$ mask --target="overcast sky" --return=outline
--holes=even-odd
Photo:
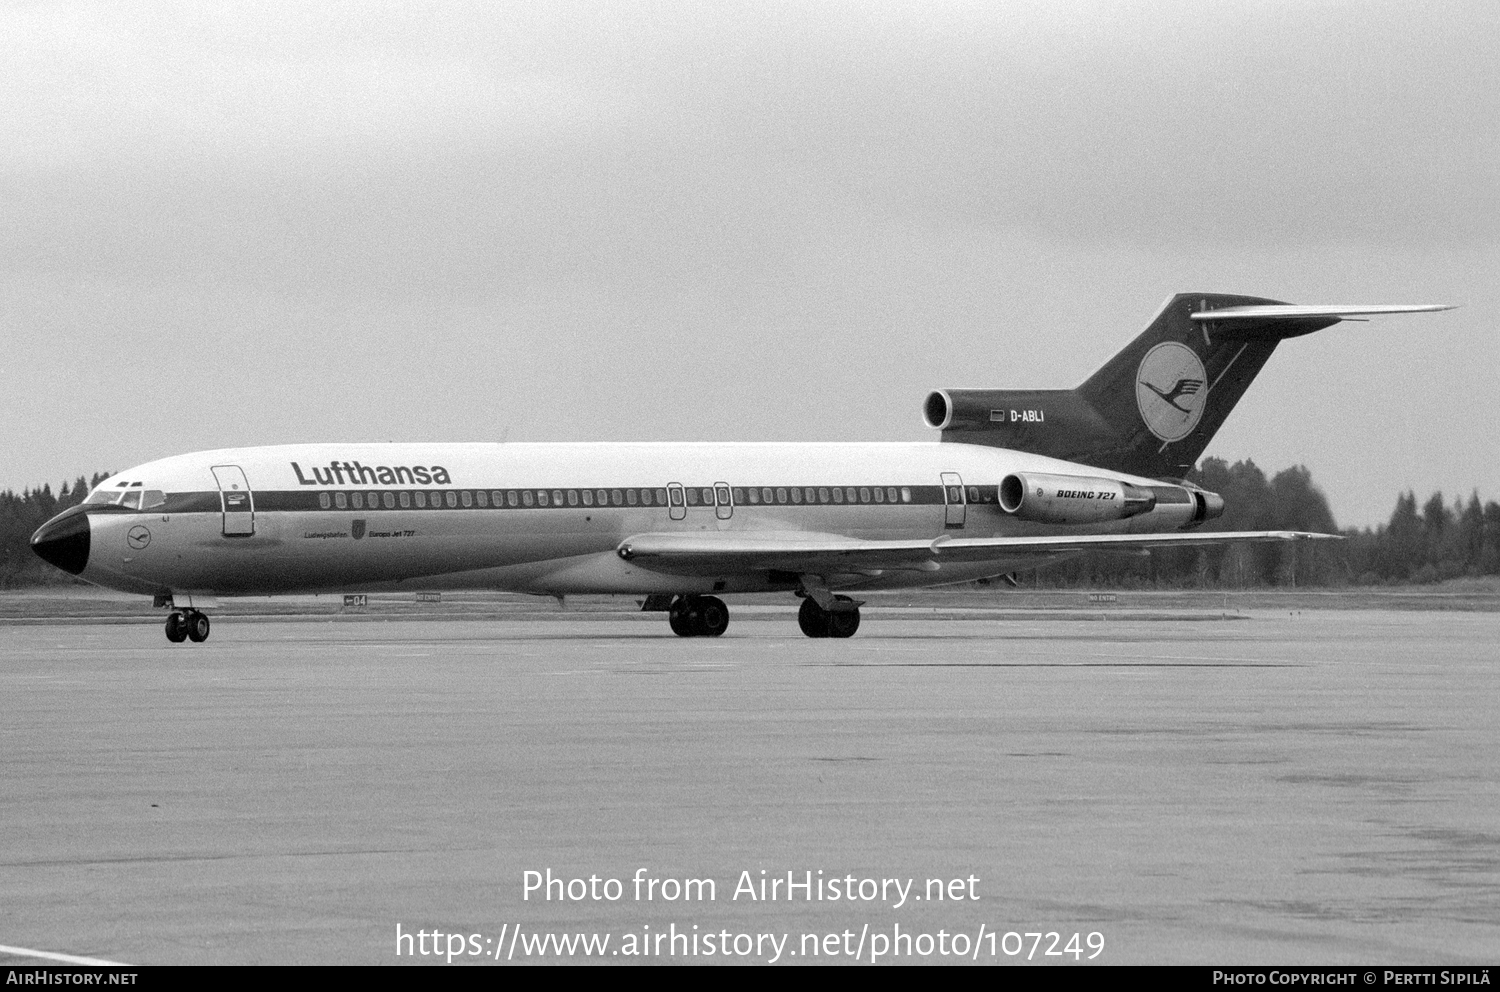
[[[1137,333],[1173,291],[1239,292],[1304,303],[1456,303],[1460,311],[1346,324],[1283,345],[1207,452],[1274,470],[1305,463],[1344,526],[1386,520],[1400,489],[1500,498],[1500,340],[1500,3],[1484,2],[916,2],[284,3],[16,3],[0,7],[0,489],[33,486],[201,448],[325,440],[923,440],[922,397],[939,386],[1073,387]]]

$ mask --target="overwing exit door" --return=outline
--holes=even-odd
[[[223,516],[223,536],[249,536],[255,533],[253,496],[243,471],[237,465],[211,467],[220,491]]]
[[[966,496],[960,474],[945,472],[941,474],[943,486],[945,509],[945,528],[961,529],[965,526],[966,504]]]

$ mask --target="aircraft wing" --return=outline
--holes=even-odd
[[[828,533],[735,532],[639,534],[623,540],[616,550],[621,558],[645,568],[670,574],[703,575],[745,571],[776,570],[805,574],[855,573],[894,570],[940,571],[943,562],[966,563],[1033,557],[1043,560],[1063,554],[1094,550],[1134,551],[1155,548],[1204,546],[1235,542],[1327,540],[1339,538],[1335,535],[1292,531],[1272,531],[1122,535],[1059,535],[1019,537],[955,538],[944,535],[932,540],[858,540]]]

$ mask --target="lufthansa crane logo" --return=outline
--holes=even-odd
[[[1187,436],[1198,424],[1208,397],[1207,376],[1203,365],[1197,354],[1188,346],[1174,342],[1164,342],[1153,347],[1142,360],[1138,370],[1136,388],[1138,409],[1145,424],[1157,438],[1167,442],[1177,441]]]
[[[132,549],[139,550],[146,548],[151,540],[151,532],[144,526],[138,525],[130,528],[126,536],[127,545]]]

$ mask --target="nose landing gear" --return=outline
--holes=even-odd
[[[669,624],[673,632],[682,637],[704,636],[715,637],[722,635],[727,628],[729,620],[729,612],[726,605],[716,596],[679,596],[672,604],[669,610]]]
[[[190,609],[183,611],[174,611],[168,616],[165,626],[166,638],[173,643],[180,643],[187,639],[199,644],[208,638],[211,624],[207,615],[199,611]]]

